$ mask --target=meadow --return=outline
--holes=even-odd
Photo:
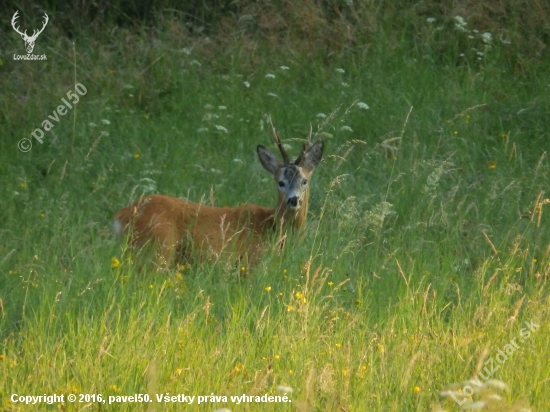
[[[24,54],[23,40],[7,25],[2,27],[0,66],[0,411],[24,410],[361,411],[550,411],[549,277],[550,273],[550,137],[550,75],[543,37],[521,37],[521,28],[494,20],[489,23],[455,14],[408,13],[409,25],[397,26],[376,9],[377,29],[334,44],[316,42],[316,25],[306,37],[302,32],[262,38],[245,17],[228,36],[194,30],[176,15],[162,14],[152,26],[92,25],[66,35],[50,12],[50,24],[37,40],[34,53],[48,55],[45,61],[14,61],[12,54]],[[324,139],[325,154],[311,181],[310,213],[305,231],[289,237],[282,252],[269,249],[257,266],[235,268],[222,261],[196,262],[167,271],[138,271],[111,230],[115,212],[144,194],[161,193],[223,207],[249,203],[274,206],[277,188],[256,157],[258,143],[276,150],[270,135],[269,116],[294,157],[312,129],[313,140]],[[38,142],[32,135],[79,84],[87,90]],[[65,402],[35,405],[14,402],[12,395],[63,394]],[[22,24],[40,24],[40,12],[22,13]],[[123,395],[148,394],[152,402],[124,401]],[[24,153],[18,143],[27,138],[33,146]],[[157,394],[181,398],[157,402]],[[231,396],[252,396],[238,404]]]

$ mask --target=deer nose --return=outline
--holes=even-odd
[[[288,199],[287,204],[292,207],[297,207],[298,205],[298,198],[299,197],[295,196]]]

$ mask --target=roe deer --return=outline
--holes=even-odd
[[[156,194],[143,197],[132,204],[120,210],[115,216],[114,225],[115,232],[121,237],[125,234],[129,236],[130,244],[137,247],[152,246],[161,259],[161,264],[170,266],[197,257],[201,259],[226,255],[241,260],[255,261],[259,258],[268,240],[284,227],[290,229],[300,229],[305,223],[308,209],[309,191],[308,182],[314,169],[320,162],[323,152],[323,141],[319,140],[309,147],[305,144],[302,152],[295,161],[291,162],[272,124],[273,137],[282,155],[283,163],[279,161],[275,155],[262,145],[257,145],[257,152],[262,166],[272,174],[278,187],[278,200],[275,208],[267,208],[252,204],[245,204],[235,207],[214,207],[169,196]]]

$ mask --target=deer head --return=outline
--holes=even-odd
[[[296,226],[301,226],[302,220],[305,220],[305,213],[307,213],[309,194],[309,188],[308,181],[313,171],[320,161],[323,153],[323,141],[317,141],[312,145],[304,144],[303,150],[296,160],[292,162],[282,144],[282,142],[271,123],[273,138],[279,149],[283,159],[282,163],[267,149],[261,145],[257,146],[257,150],[262,166],[273,175],[278,187],[279,192],[278,209],[279,213],[285,214],[289,213],[296,216],[303,213]]]
[[[16,19],[17,21],[19,11],[16,11],[12,18],[11,24],[14,30],[19,34],[20,34],[25,43],[25,47],[28,54],[32,53],[35,45],[35,42],[40,33],[44,30],[49,20],[48,14],[44,13],[44,22],[42,28],[39,30],[34,30],[32,36],[28,36],[26,33],[26,29],[24,32],[19,31],[19,27],[16,27]]]

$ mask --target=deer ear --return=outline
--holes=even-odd
[[[266,170],[272,174],[275,174],[282,165],[275,155],[262,145],[257,145],[257,151],[260,161],[262,165]]]
[[[323,153],[324,143],[320,139],[311,146],[304,152],[300,162],[300,166],[312,171],[314,170],[321,160]]]

